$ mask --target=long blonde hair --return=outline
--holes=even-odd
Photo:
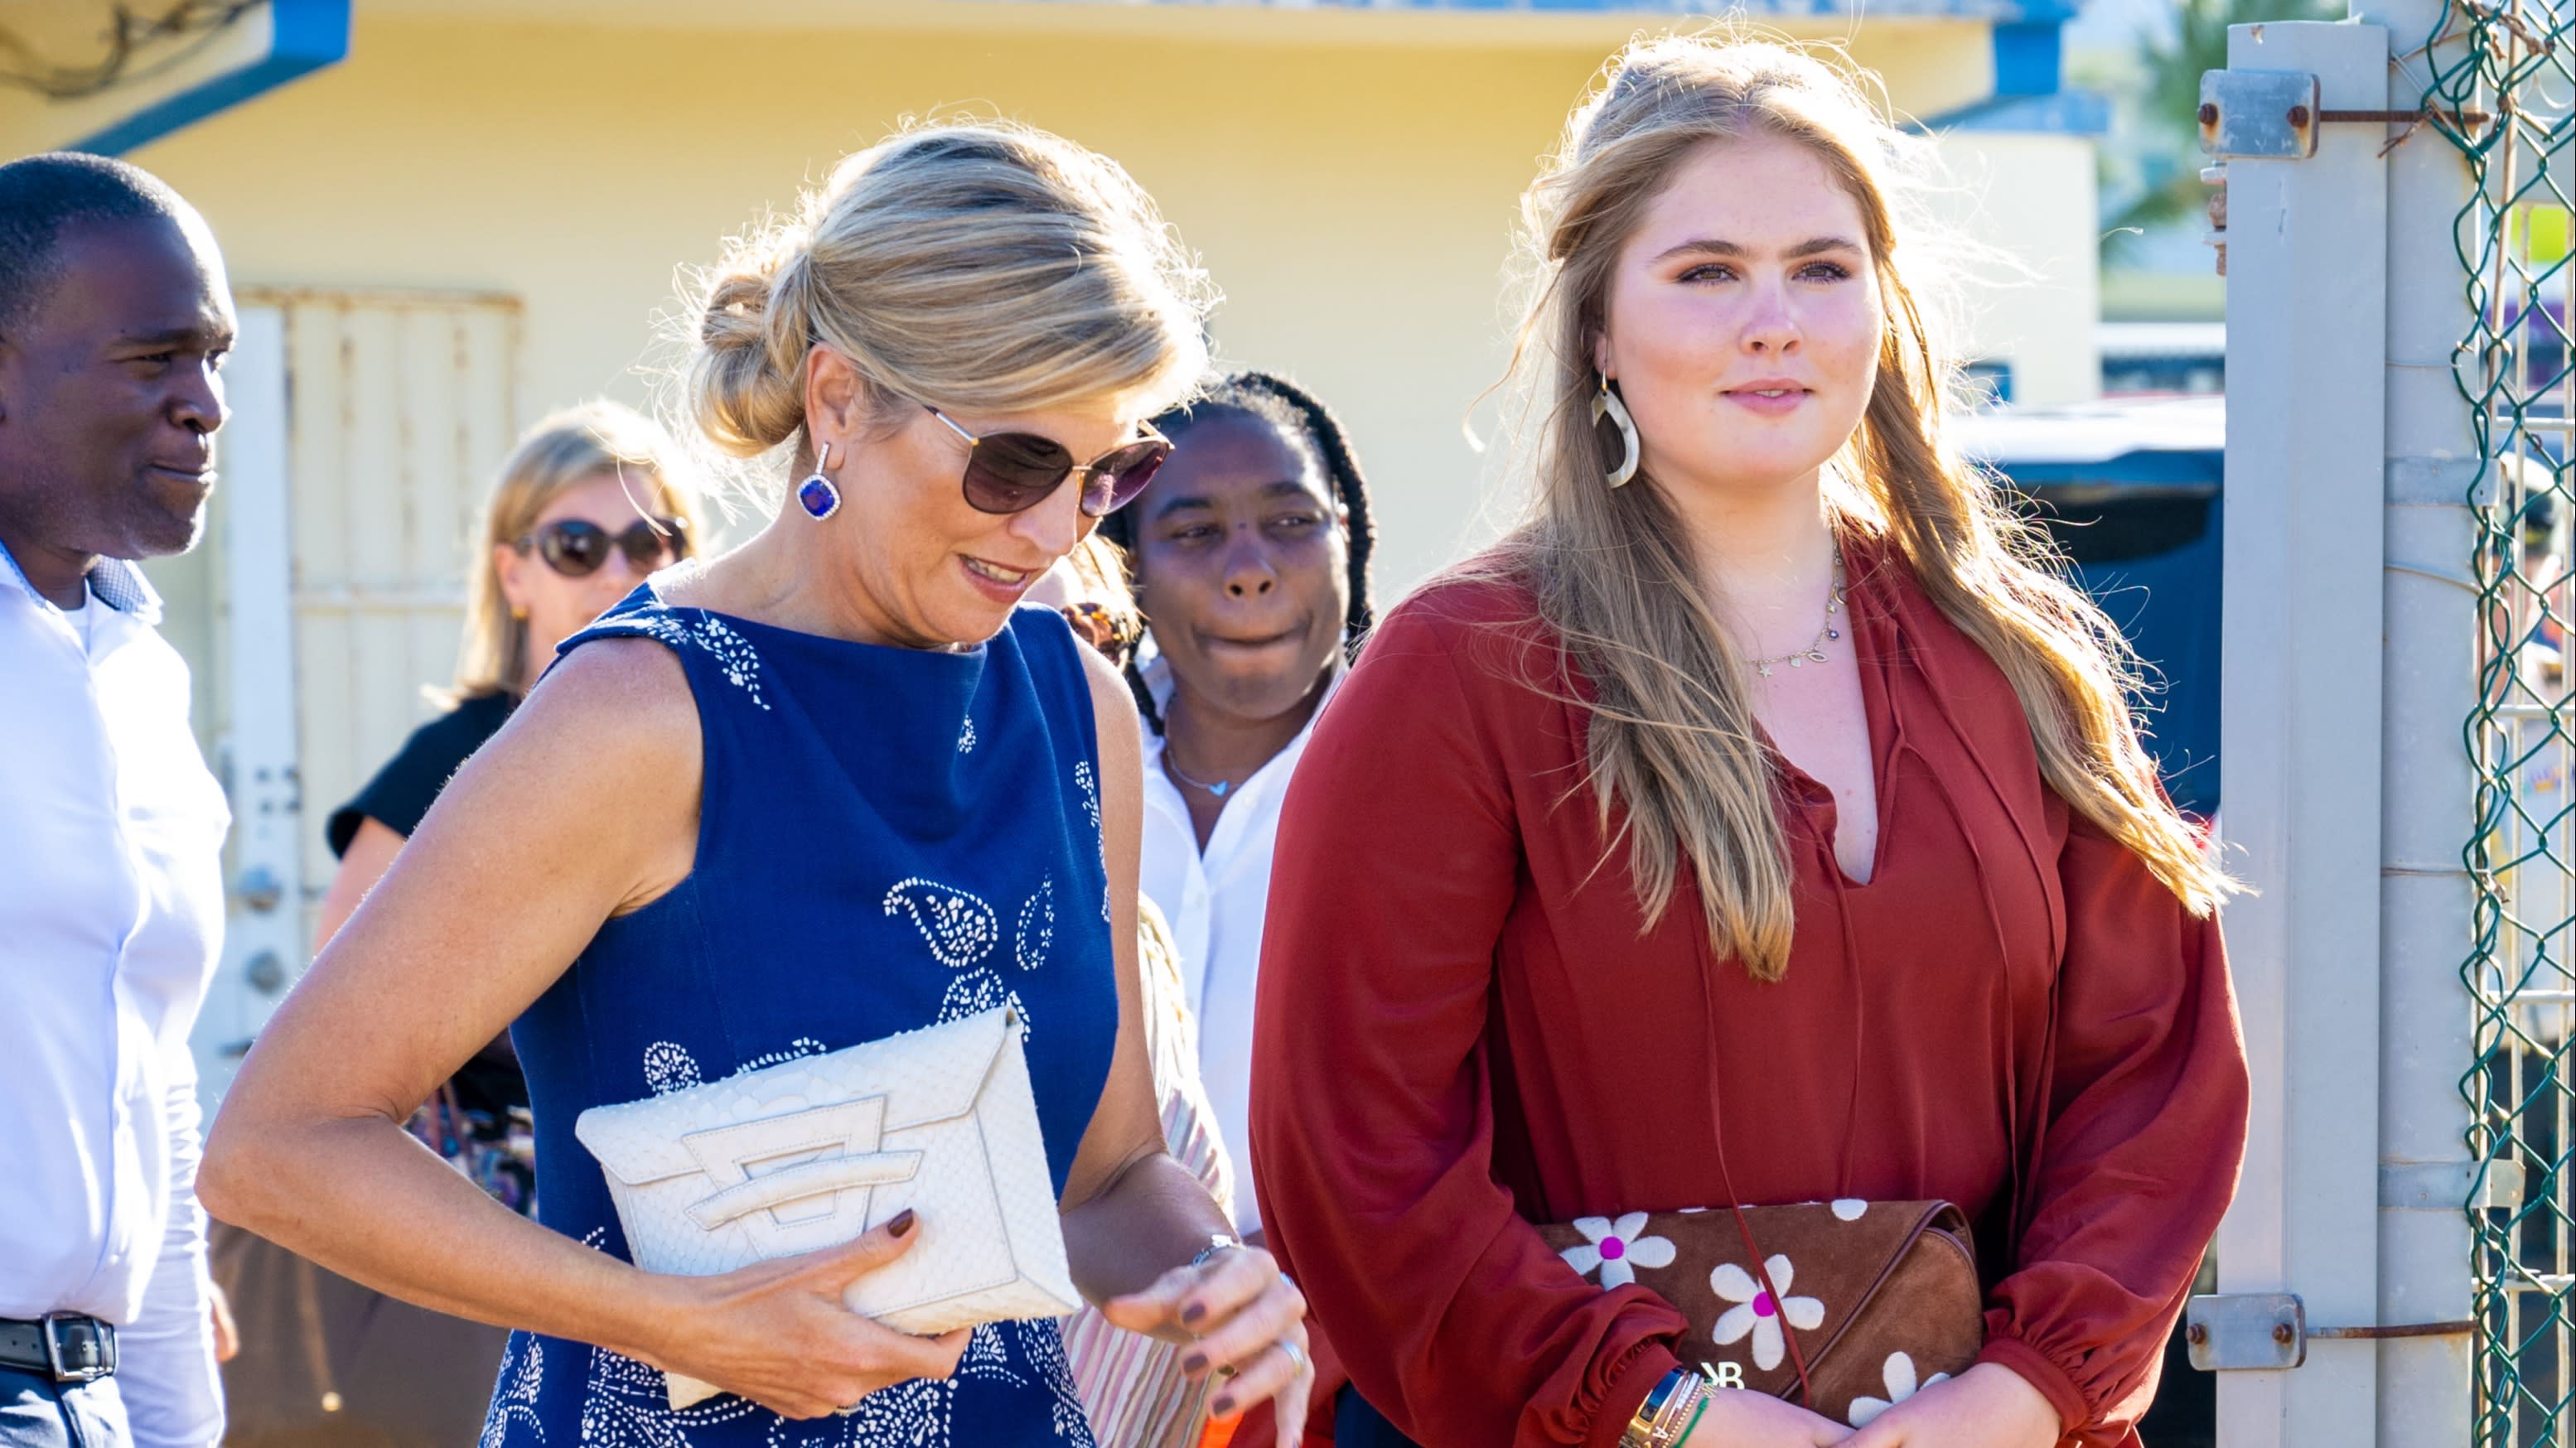
[[[531,655],[527,623],[513,616],[494,561],[494,548],[512,546],[529,534],[546,508],[568,489],[602,476],[615,476],[641,516],[680,521],[692,552],[703,554],[709,545],[699,490],[684,458],[663,429],[643,413],[602,399],[554,413],[530,428],[505,462],[485,508],[470,566],[465,622],[454,683],[443,699],[448,704],[521,690]]]
[[[1014,123],[987,121],[921,125],[844,160],[823,188],[806,193],[794,215],[738,239],[707,283],[686,381],[688,408],[717,448],[744,458],[795,440],[804,458],[805,363],[816,344],[828,345],[854,362],[887,417],[906,399],[973,412],[1016,413],[1115,398],[1149,415],[1197,388],[1209,364],[1203,327],[1215,293],[1144,191],[1113,162],[1059,137]]]
[[[1827,468],[1826,500],[1839,530],[1885,542],[1944,614],[2000,667],[2016,691],[2047,786],[2135,854],[2195,915],[2212,911],[2231,886],[2159,791],[2128,700],[2138,681],[2133,654],[2102,612],[2054,568],[2043,536],[2001,504],[1992,482],[1951,450],[1942,424],[1956,369],[1929,293],[1900,270],[1901,241],[1926,236],[1919,215],[1897,210],[1920,191],[1910,141],[1885,121],[1846,75],[1800,50],[1742,38],[1664,37],[1632,44],[1570,118],[1562,146],[1522,199],[1535,288],[1519,332],[1513,370],[1538,421],[1528,456],[1535,486],[1531,511],[1486,567],[1525,586],[1589,686],[1588,780],[1605,830],[1621,805],[1629,861],[1649,926],[1671,905],[1686,860],[1695,874],[1713,946],[1767,981],[1784,973],[1794,930],[1792,879],[1773,775],[1759,743],[1743,662],[1701,594],[1684,524],[1650,477],[1611,491],[1588,412],[1612,272],[1623,245],[1686,154],[1707,142],[1767,135],[1814,153],[1859,204],[1888,317],[1876,384],[1859,429]]]

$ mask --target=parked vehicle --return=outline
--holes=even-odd
[[[2219,744],[2224,398],[2196,396],[2047,408],[1995,408],[1972,415],[1959,428],[1966,450],[2023,495],[2071,561],[2080,580],[2126,634],[2149,669],[2149,744],[2177,806],[2200,818],[2214,817],[2219,807]]]

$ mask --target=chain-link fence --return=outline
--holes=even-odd
[[[2522,1167],[2523,1189],[2470,1211],[2478,1330],[2475,1360],[2477,1442],[2491,1447],[2576,1444],[2576,1170],[2576,1092],[2570,1048],[2576,1029],[2576,690],[2568,662],[2576,589],[2570,570],[2571,426],[2576,424],[2576,373],[2570,349],[2571,206],[2576,206],[2570,114],[2576,114],[2576,20],[2567,1],[2452,0],[2437,34],[2398,61],[2402,73],[2428,75],[2425,118],[2395,144],[2452,144],[2466,156],[2477,184],[2454,229],[2472,325],[2452,360],[2484,462],[2473,495],[2477,543],[2466,567],[2478,597],[2478,701],[2464,732],[2476,773],[2475,826],[2465,859],[2475,884],[2474,946],[2462,972],[2476,1011],[2474,1064],[2462,1081],[2472,1112],[2472,1159]]]

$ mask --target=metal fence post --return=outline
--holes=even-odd
[[[2226,925],[2255,1075],[2247,1174],[2217,1244],[2221,1293],[2301,1293],[2312,1323],[2379,1321],[2379,1121],[2382,1002],[2374,980],[2381,947],[2383,424],[2386,396],[2388,197],[2380,127],[2322,126],[2311,157],[2229,161],[2225,619],[2222,740],[2224,830],[2234,866],[2257,892],[2230,905]],[[2364,1448],[2377,1442],[2378,1355],[2369,1341],[2318,1341],[2297,1369],[2222,1372],[2217,1383],[2220,1442],[2227,1448]],[[2374,25],[2278,23],[2231,28],[2229,69],[2311,72],[2327,109],[2379,109],[2388,97],[2388,32]]]
[[[2474,827],[2475,772],[2460,731],[2476,705],[2477,588],[2469,573],[2479,530],[2467,499],[2480,471],[2479,448],[2453,370],[2455,352],[2471,324],[2453,231],[2474,187],[2461,153],[2428,128],[2415,128],[2387,152],[2384,653],[2379,861],[2380,949],[2379,1239],[2377,1325],[2411,1327],[2464,1323],[2471,1315],[2468,1114],[2458,1083],[2473,1055],[2472,1010],[2459,971],[2470,941],[2472,892],[2462,850]],[[2383,1338],[2377,1344],[2379,1444],[2447,1448],[2473,1441],[2469,1332]],[[2406,113],[2423,107],[2429,67],[2415,51],[2449,19],[2445,0],[2352,0],[2354,18],[2384,27],[2395,56],[2375,104]],[[2386,147],[2395,127],[2355,125],[2369,144]]]

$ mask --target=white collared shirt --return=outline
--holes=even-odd
[[[156,630],[161,603],[133,565],[104,559],[90,575],[85,633],[33,588],[5,549],[0,549],[0,1163],[0,1317],[31,1319],[56,1310],[90,1314],[119,1326],[118,1386],[138,1445],[207,1445],[221,1438],[223,1418],[208,1317],[203,1215],[193,1198],[200,1126],[189,1034],[216,967],[225,911],[219,854],[230,812],[190,733],[187,665]]]
[[[1235,1183],[1235,1222],[1238,1233],[1248,1234],[1261,1226],[1250,1164],[1248,1119],[1256,987],[1278,824],[1290,778],[1313,732],[1310,723],[1260,770],[1230,790],[1204,851],[1199,847],[1184,795],[1163,768],[1164,739],[1149,727],[1144,730],[1144,814],[1140,887],[1171,923],[1191,1010],[1198,1020],[1200,1073]],[[1158,658],[1145,667],[1147,682],[1159,698],[1169,698],[1168,668]],[[1338,675],[1314,711],[1317,718],[1339,682]]]

